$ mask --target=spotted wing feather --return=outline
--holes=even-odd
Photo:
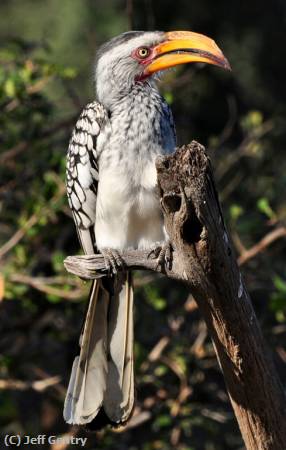
[[[99,102],[91,102],[83,110],[73,130],[68,149],[66,174],[67,194],[70,207],[72,211],[81,244],[85,253],[93,253],[95,241],[94,234],[94,228],[98,178],[98,172],[96,140],[101,130],[105,123],[107,115],[104,107]]]

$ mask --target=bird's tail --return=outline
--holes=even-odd
[[[86,425],[92,429],[98,429],[109,423],[114,426],[124,424],[132,413],[134,402],[133,344],[133,292],[131,272],[114,277],[110,280],[105,279],[93,282],[85,321],[80,340],[80,353],[74,361],[64,407],[64,418],[68,423]]]

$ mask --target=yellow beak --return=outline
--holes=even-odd
[[[144,75],[149,76],[156,72],[182,64],[194,62],[198,62],[212,64],[230,70],[230,65],[219,48],[213,40],[201,34],[185,31],[166,32],[166,40],[158,45],[154,49],[154,57],[151,62],[145,67]]]

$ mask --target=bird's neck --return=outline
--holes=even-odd
[[[107,93],[108,94],[99,100],[111,114],[113,114],[121,110],[124,104],[125,109],[128,104],[132,110],[132,108],[135,105],[145,101],[147,106],[149,100],[155,97],[160,97],[158,89],[154,81],[147,80],[143,82],[135,82],[130,85],[128,89],[112,89]]]
[[[152,84],[138,83],[132,89],[129,93],[116,100],[109,109],[109,118],[107,125],[108,132],[106,136],[107,141],[102,142],[100,147],[102,150],[111,147],[114,153],[121,157],[122,153],[132,160],[135,154],[141,161],[145,158],[149,159],[154,157],[159,154],[169,153],[173,151],[175,146],[175,138],[174,131],[170,117],[170,111],[166,103],[159,93],[156,87]]]

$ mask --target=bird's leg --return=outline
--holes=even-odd
[[[103,256],[106,268],[109,273],[112,272],[113,274],[117,274],[119,270],[120,271],[124,271],[125,265],[124,261],[117,250],[109,248],[102,248],[101,251],[102,256]]]
[[[170,270],[171,270],[172,264],[172,253],[173,249],[171,244],[169,240],[168,240],[161,244],[162,245],[157,245],[152,249],[148,255],[148,258],[153,256],[153,257],[157,259],[157,266],[155,267],[163,266]]]
[[[168,240],[161,246],[157,260],[157,267],[162,266],[166,267],[167,269],[171,270],[172,264],[172,253],[173,249],[171,244],[169,240]]]

